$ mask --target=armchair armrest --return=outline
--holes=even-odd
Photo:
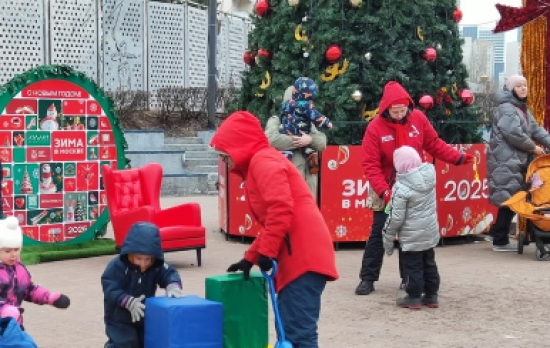
[[[153,223],[155,218],[155,212],[153,206],[144,206],[134,210],[118,213],[115,215],[111,215],[111,219],[113,227],[115,238],[115,242],[117,246],[121,246],[130,228],[134,223],[139,222],[149,222]]]
[[[156,214],[155,221],[158,227],[164,227],[177,225],[196,226],[202,226],[201,217],[201,211],[199,203],[186,203],[181,205],[169,208],[162,210]]]

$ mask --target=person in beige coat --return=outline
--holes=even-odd
[[[326,135],[321,132],[312,124],[311,134],[302,134],[302,136],[292,136],[278,133],[281,122],[279,116],[273,116],[268,119],[265,130],[265,133],[268,138],[270,145],[280,151],[293,151],[292,161],[306,181],[314,198],[317,200],[318,174],[311,174],[305,159],[300,153],[302,147],[310,146],[319,152],[323,151],[326,147],[327,143]],[[285,90],[284,101],[291,99],[293,85]]]

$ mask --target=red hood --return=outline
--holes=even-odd
[[[255,153],[262,149],[269,147],[268,139],[266,137],[259,121],[254,115],[246,111],[237,111],[229,116],[220,126],[210,142],[210,146],[220,151],[227,153],[234,160],[235,166],[232,170],[239,173],[245,178],[247,173],[248,167],[251,159]]]
[[[398,83],[394,81],[390,81],[392,82],[388,82],[384,88],[383,95],[379,105],[379,109],[378,114],[382,115],[385,110],[387,110],[392,103],[400,99],[410,99],[410,106],[414,107],[414,103],[412,99],[406,90]]]

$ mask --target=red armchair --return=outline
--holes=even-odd
[[[103,180],[107,198],[107,203],[114,232],[116,248],[121,247],[128,231],[134,223],[142,221],[153,223],[159,227],[162,247],[163,251],[196,250],[198,266],[201,266],[201,251],[206,245],[205,229],[201,223],[201,211],[199,203],[188,203],[162,210],[160,206],[160,191],[162,179],[162,167],[157,163],[151,163],[141,168],[121,170],[114,170],[108,165],[103,165]]]

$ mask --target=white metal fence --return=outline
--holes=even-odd
[[[0,0],[0,56],[2,68],[0,72],[0,83],[5,83],[17,74],[44,64],[66,64],[85,73],[107,91],[126,90],[142,90],[153,94],[159,88],[171,86],[182,87],[207,87],[207,9],[191,3],[170,4],[144,0]],[[247,39],[251,26],[250,20],[225,14],[218,14],[217,61],[219,87],[227,86],[231,80],[238,87],[241,73],[245,67],[242,56],[247,45]]]

